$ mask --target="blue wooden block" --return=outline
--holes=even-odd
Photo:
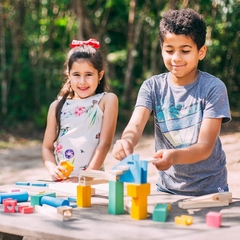
[[[77,208],[77,204],[74,202],[68,202],[70,203],[69,206],[73,208]]]
[[[68,197],[68,201],[72,202],[76,202],[76,197]]]
[[[147,183],[147,175],[148,161],[140,160],[139,161],[139,156],[138,154],[134,155],[131,154],[122,160],[116,165],[111,169],[115,170],[119,167],[117,166],[127,166],[130,168],[129,169],[119,176],[119,182],[125,182],[142,184],[143,183]]]
[[[30,185],[34,186],[45,187],[49,185],[46,183],[40,183],[36,182],[38,183],[33,183]]]
[[[15,185],[30,186],[30,182],[15,182]]]
[[[67,200],[60,198],[53,197],[49,196],[43,196],[41,199],[41,205],[45,204],[48,205],[55,207],[65,206],[69,206],[70,204],[71,203]]]
[[[2,202],[4,199],[11,198],[17,200],[17,202],[27,202],[29,197],[29,196],[28,192],[24,191],[19,191],[21,192],[14,192],[0,193],[0,204],[2,204]]]

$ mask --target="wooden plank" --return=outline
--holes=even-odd
[[[232,193],[230,192],[221,192],[219,193],[215,193],[201,196],[188,199],[187,201],[191,201],[212,200],[227,201],[232,202]]]
[[[57,208],[55,208],[51,206],[44,205],[42,206],[36,205],[34,206],[35,212],[37,212],[43,214],[55,219],[62,221],[68,221],[72,219],[72,215],[68,215],[68,216],[58,213]]]
[[[95,179],[102,179],[107,180],[116,181],[117,179],[115,174],[111,174],[110,172],[108,172],[98,170],[80,170],[79,175],[79,180],[83,177],[91,177]]]
[[[83,178],[79,179],[79,185],[84,186],[88,186],[95,185],[99,184],[108,183],[108,180],[102,179],[85,180],[84,176]]]
[[[212,201],[198,201],[200,202],[194,201],[186,201],[180,202],[179,201],[178,206],[183,209],[188,209],[205,208],[216,207],[227,206],[229,205],[229,201],[219,201],[216,200]]]
[[[64,183],[50,183],[48,186],[49,189],[56,191],[67,193],[72,195],[73,196],[77,196],[77,185],[78,187],[79,183],[66,183],[62,182]],[[109,190],[108,181],[107,183],[97,184],[99,185],[94,185],[90,188],[92,188],[92,196],[100,192],[105,191],[103,192],[108,192]]]
[[[183,209],[196,208],[218,207],[221,206],[228,206],[232,201],[232,193],[228,192],[220,192],[222,193],[218,193],[210,194],[198,197],[191,198],[184,201],[178,203],[178,206]]]

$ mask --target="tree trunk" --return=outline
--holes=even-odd
[[[86,1],[82,0],[73,0],[72,3],[72,7],[77,19],[79,27],[78,32],[79,41],[80,40],[86,40],[90,38],[96,38],[101,44],[99,45],[101,45],[100,49],[101,53],[108,53],[108,47],[102,39],[103,39],[103,35],[107,32],[105,32],[105,27],[107,23],[109,15],[110,9],[111,8],[106,8],[103,16],[101,22],[97,26],[92,20],[92,16],[89,15],[87,10]],[[105,66],[105,75],[107,79],[108,77],[108,73],[109,71],[108,66]],[[104,55],[103,58],[105,57]]]
[[[6,69],[6,62],[5,45],[4,27],[4,21],[3,6],[1,2],[0,4],[0,43],[1,61],[1,89],[2,87],[1,95],[2,93],[1,104],[2,106],[1,111],[3,116],[7,115],[7,88]]]
[[[147,4],[145,3],[144,7],[143,5],[143,9],[139,14],[139,18],[137,23],[135,25],[134,21],[136,9],[136,0],[131,0],[130,3],[130,8],[128,25],[128,29],[127,50],[128,54],[127,61],[127,65],[124,83],[124,91],[122,96],[122,100],[124,104],[128,103],[131,99],[132,79],[132,75],[134,64],[134,53],[136,50],[136,46],[139,40],[139,37],[141,32],[144,16],[145,18],[145,13],[147,9]]]

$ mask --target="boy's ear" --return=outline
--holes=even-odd
[[[206,45],[202,46],[202,47],[199,51],[199,60],[203,60],[206,55],[207,49]]]

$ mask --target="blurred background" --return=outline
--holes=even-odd
[[[105,65],[106,75],[112,92],[116,93],[120,101],[117,131],[122,131],[131,116],[139,88],[143,81],[153,74],[158,74],[166,71],[162,60],[158,37],[158,30],[159,22],[164,12],[170,9],[192,8],[202,14],[207,24],[207,39],[206,43],[208,47],[207,57],[200,62],[199,69],[210,73],[220,78],[226,85],[228,92],[233,117],[240,120],[240,33],[240,0],[234,0],[160,0],[68,0],[0,0],[0,138],[7,141],[12,134],[30,138],[42,139],[46,123],[46,117],[49,105],[56,97],[65,78],[63,65],[72,39],[87,40],[94,37],[101,43],[101,52],[106,60]],[[152,132],[153,121],[150,120],[145,133]]]

